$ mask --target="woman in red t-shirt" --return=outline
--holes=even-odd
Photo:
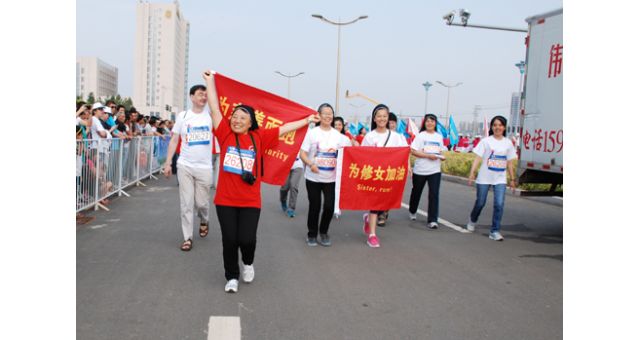
[[[254,274],[253,264],[256,245],[256,235],[261,205],[260,187],[262,176],[262,159],[264,151],[277,145],[279,136],[301,128],[305,128],[312,122],[319,122],[319,117],[316,113],[306,118],[271,129],[263,129],[259,127],[253,108],[247,105],[236,105],[228,120],[224,118],[220,110],[217,92],[215,88],[213,71],[207,71],[202,75],[206,82],[208,102],[216,135],[220,146],[219,180],[214,201],[222,235],[225,276],[228,281],[225,287],[226,292],[237,292],[240,273],[238,262],[238,250],[241,250],[243,265],[243,282],[253,282]]]

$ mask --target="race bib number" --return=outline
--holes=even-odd
[[[491,154],[487,161],[487,165],[488,169],[494,171],[499,172],[503,172],[506,170],[507,166],[507,156],[495,155]]]
[[[318,169],[328,171],[334,171],[336,167],[337,161],[337,152],[318,152],[316,156],[315,161],[318,167]]]
[[[244,171],[251,173],[255,162],[255,152],[250,150],[243,150],[241,149],[239,154],[237,147],[229,146],[223,162],[223,169],[224,171],[240,175],[242,174],[242,168],[244,168]],[[240,161],[242,158],[242,166]]]
[[[423,151],[424,152],[428,154],[440,154],[441,152],[441,148],[440,143],[436,142],[426,141],[424,146]]]
[[[188,146],[201,145],[209,145],[211,140],[211,132],[209,126],[201,126],[197,127],[187,127],[187,133],[185,136],[186,142]]]

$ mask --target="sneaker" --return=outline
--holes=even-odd
[[[431,229],[438,229],[438,224],[436,222],[432,222],[428,224],[428,228]]]
[[[418,219],[417,218],[416,214],[411,214],[410,212],[409,216],[410,220],[414,221]]]
[[[236,279],[230,279],[225,286],[225,292],[232,293],[236,293],[238,290],[238,280]]]
[[[310,246],[316,246],[318,245],[316,237],[307,237],[306,242],[307,245]]]
[[[381,227],[385,227],[386,223],[386,219],[382,216],[380,216],[378,217],[377,226]]]
[[[284,211],[282,212],[287,212],[287,207],[286,202],[281,202],[281,209]]]
[[[475,230],[475,223],[471,221],[469,221],[466,226],[466,229],[471,232],[474,232]]]
[[[370,233],[369,218],[369,214],[367,213],[366,212],[363,216],[364,225],[363,226],[363,231],[365,235],[369,235]]]
[[[244,265],[243,268],[243,280],[245,283],[249,283],[253,281],[255,276],[255,272],[253,266],[254,265]]]
[[[320,234],[320,239],[319,241],[320,245],[321,245],[326,247],[331,246],[331,242],[330,238],[328,234]]]
[[[295,213],[294,210],[290,209],[287,209],[286,212],[288,216],[289,217],[291,218],[295,217]]]
[[[502,235],[498,232],[490,232],[489,237],[492,240],[499,241],[503,241],[504,239]]]
[[[380,247],[379,241],[376,235],[369,235],[367,242],[368,246],[374,248]]]

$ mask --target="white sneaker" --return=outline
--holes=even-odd
[[[243,280],[245,283],[249,283],[253,281],[255,276],[255,272],[253,266],[254,265],[244,265],[243,270]]]
[[[498,232],[490,232],[489,237],[492,240],[499,241],[503,241],[504,239],[502,235]]]
[[[428,224],[428,228],[431,229],[438,229],[438,224],[436,222],[432,222]]]
[[[234,279],[230,279],[225,286],[225,292],[232,293],[236,293],[238,290],[238,280]]]
[[[416,214],[411,214],[410,212],[409,216],[410,220],[415,221],[417,218]]]
[[[474,232],[475,230],[475,223],[470,221],[469,221],[466,226],[466,229],[471,232]]]

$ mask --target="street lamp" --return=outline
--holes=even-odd
[[[523,86],[523,77],[525,70],[525,63],[524,61],[520,61],[520,62],[515,64],[515,66],[519,69],[520,73],[520,77],[519,90],[520,98],[519,103],[521,104],[522,100]],[[516,132],[518,132],[520,116],[520,110],[518,107],[518,109],[515,116],[516,120],[515,122]]]
[[[471,14],[470,12],[464,9],[460,9],[459,14],[461,19],[461,23],[453,23],[456,11],[454,10],[444,15],[443,18],[446,24],[452,26],[470,27],[479,28],[509,31],[520,32],[528,33],[527,29],[511,28],[494,26],[486,25],[471,25],[467,23]]]
[[[451,88],[456,87],[462,84],[462,82],[458,82],[457,84],[453,85],[447,85],[440,81],[435,81],[439,84],[445,87],[447,87],[448,91],[447,100],[447,110],[446,108],[447,117],[446,115],[447,127],[449,124],[449,108],[450,96],[450,92]]]
[[[337,115],[339,111],[339,89],[340,67],[340,47],[341,27],[347,25],[352,24],[360,20],[368,18],[368,16],[364,15],[357,18],[353,20],[346,22],[335,22],[325,18],[321,15],[317,14],[313,14],[312,17],[319,19],[327,23],[338,26],[338,37],[337,60],[337,66],[336,89],[336,96],[335,111]]]
[[[425,88],[426,93],[425,100],[425,116],[428,113],[427,108],[428,96],[428,92],[429,88],[434,84],[432,84],[427,81],[421,85]]]
[[[298,76],[304,74],[304,72],[299,72],[298,74],[294,75],[288,75],[284,74],[279,71],[275,71],[275,73],[276,73],[287,78],[288,80],[287,94],[287,98],[290,99],[290,86],[291,78],[297,77]]]

